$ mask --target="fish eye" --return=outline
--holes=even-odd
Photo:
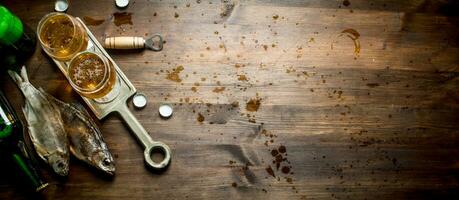
[[[58,168],[64,168],[64,164],[61,162],[60,161],[57,165]]]
[[[102,163],[104,166],[108,166],[112,163],[106,158],[105,158]]]

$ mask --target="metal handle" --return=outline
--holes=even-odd
[[[133,115],[125,104],[121,104],[123,105],[118,107],[117,111],[128,125],[132,132],[142,144],[144,148],[144,158],[147,165],[154,169],[162,169],[168,166],[170,162],[171,158],[171,151],[169,147],[165,144],[161,142],[157,141],[153,141],[148,132],[144,128],[138,121],[134,115]],[[151,154],[153,153],[153,150],[161,150],[164,155],[164,159],[159,163],[154,162],[151,158]]]
[[[156,34],[151,37],[145,40],[145,46],[149,49],[150,49],[154,51],[161,51],[163,48],[164,41],[161,35],[157,34]],[[154,39],[158,40],[156,41],[157,45],[154,45]]]
[[[132,37],[122,36],[120,37],[108,37],[106,38],[104,43],[104,47],[108,49],[141,49],[145,48],[145,40],[141,37]]]

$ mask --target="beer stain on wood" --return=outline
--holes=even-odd
[[[214,93],[221,93],[222,92],[227,88],[223,87],[217,87],[212,90]]]
[[[240,74],[242,75],[238,74],[237,77],[238,75],[238,80],[241,81],[248,81],[248,77],[247,79],[246,75]]]
[[[105,140],[115,158],[117,170],[115,179],[107,179],[82,163],[72,162],[68,179],[59,181],[44,164],[42,172],[51,185],[41,196],[46,199],[150,199],[223,199],[230,198],[242,199],[457,199],[458,177],[459,138],[457,114],[459,110],[459,59],[457,38],[459,31],[459,4],[454,1],[408,0],[403,2],[394,0],[304,1],[291,0],[281,1],[142,1],[132,2],[126,11],[133,14],[120,26],[110,23],[89,27],[98,38],[107,35],[138,36],[160,33],[167,42],[162,51],[109,51],[111,56],[138,90],[149,98],[149,104],[144,110],[131,110],[152,137],[169,145],[172,151],[172,163],[164,173],[153,173],[143,166],[143,150],[117,115],[111,115],[99,122]],[[37,50],[27,65],[32,83],[68,102],[82,100],[69,87],[65,77],[42,51]],[[50,12],[46,5],[54,5],[54,1],[8,0],[2,2],[31,27],[36,27],[40,17]],[[73,1],[67,13],[78,17],[89,16],[95,19],[106,19],[119,11],[111,1]],[[36,199],[35,195],[21,187],[6,167],[1,165],[0,199]],[[0,74],[0,85],[22,120],[23,97],[6,74]],[[157,106],[169,102],[174,108],[174,115],[168,120],[158,117]],[[223,87],[224,91],[216,93],[214,89]],[[333,43],[341,33],[339,43]],[[357,40],[360,50],[356,52]]]
[[[166,79],[176,82],[180,82],[183,80],[180,77],[180,72],[184,70],[184,67],[183,66],[179,66],[173,69],[171,70],[173,71],[168,71],[168,73],[166,77]]]
[[[255,112],[258,111],[259,108],[261,104],[261,99],[257,97],[255,98],[253,98],[249,100],[246,104],[246,110],[251,112]]]
[[[83,19],[84,23],[89,26],[97,26],[101,24],[106,20],[102,19],[96,19],[88,16],[84,16]]]
[[[133,25],[132,18],[132,13],[126,12],[117,12],[113,13],[113,15],[114,18],[113,21],[116,26],[120,26],[126,24]]]

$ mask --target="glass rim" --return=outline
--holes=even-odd
[[[99,58],[101,59],[104,64],[104,76],[101,82],[99,82],[96,86],[94,90],[90,90],[82,88],[73,82],[69,74],[68,76],[69,82],[73,88],[79,92],[85,93],[87,94],[91,94],[99,92],[103,87],[105,85],[109,82],[111,70],[110,63],[107,58],[103,55],[99,53],[85,50],[87,51],[82,51],[73,56],[71,60],[69,62],[69,67],[67,70],[67,75],[69,72],[70,66],[72,66],[72,64],[78,57],[83,55],[84,54],[90,54],[95,55]]]
[[[51,12],[42,17],[39,22],[37,26],[37,33],[40,44],[48,49],[60,49],[58,48],[52,48],[48,45],[44,43],[40,34],[44,24],[54,16],[56,16],[61,15],[66,17],[69,19],[73,26],[72,43],[75,41],[77,29],[77,22],[74,18],[74,17],[65,13],[55,12]]]

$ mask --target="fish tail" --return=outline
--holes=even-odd
[[[21,76],[19,76],[16,72],[9,70],[8,69],[8,73],[15,83],[20,87],[20,85],[22,85],[24,81],[23,80]]]
[[[27,74],[26,67],[24,66],[23,65],[20,71],[20,74],[17,73],[17,72],[10,70],[8,70],[8,73],[10,76],[15,82],[18,86],[20,86],[25,83],[29,83],[29,80]]]
[[[20,73],[21,76],[23,80],[23,82],[29,83],[29,81],[26,68],[25,66],[22,66]]]
[[[30,88],[30,87],[34,88],[33,85],[30,84],[27,74],[26,67],[24,66],[23,65],[20,71],[20,74],[14,71],[8,70],[8,73],[13,80],[26,97],[28,92],[27,92],[26,88]]]

